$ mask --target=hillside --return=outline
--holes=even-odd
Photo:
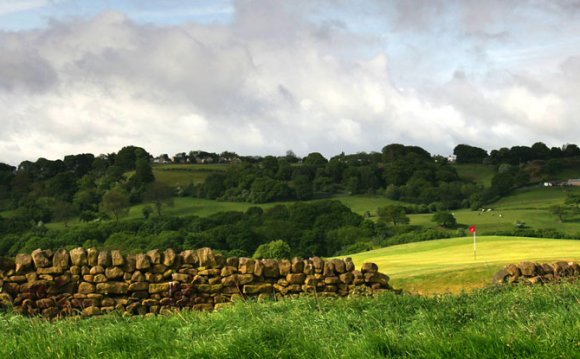
[[[524,261],[580,260],[580,241],[515,237],[481,236],[477,238],[477,259],[473,258],[473,242],[471,237],[446,239],[393,246],[351,255],[353,261],[357,267],[366,262],[373,262],[378,264],[380,270],[390,276],[394,287],[417,293],[435,293],[456,292],[481,287],[491,282],[492,275],[506,264]]]

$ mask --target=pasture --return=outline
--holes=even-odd
[[[378,265],[380,271],[390,276],[392,285],[397,288],[416,293],[425,294],[467,291],[482,287],[490,283],[493,274],[509,263],[518,263],[522,261],[531,261],[580,260],[580,240],[566,240],[535,238],[486,236],[478,236],[477,241],[477,256],[474,260],[472,237],[455,238],[412,243],[378,249],[352,255],[350,256],[358,268],[365,262],[373,262]]]

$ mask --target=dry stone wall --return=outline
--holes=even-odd
[[[176,252],[170,248],[164,251],[156,250],[134,255],[124,255],[117,251],[99,251],[95,249],[76,248],[69,251],[61,249],[55,251],[38,249],[29,254],[19,254],[13,259],[0,258],[0,307],[11,307],[22,314],[52,317],[82,314],[88,316],[117,311],[125,315],[172,312],[183,309],[209,310],[251,297],[278,299],[313,294],[323,297],[342,297],[350,295],[369,295],[391,289],[388,276],[379,272],[376,263],[365,263],[360,270],[356,270],[351,258],[325,260],[318,258],[285,260],[238,258],[226,258],[206,248]]]
[[[580,277],[580,264],[573,262],[558,261],[554,263],[544,263],[522,262],[518,265],[514,264],[509,264],[495,274],[493,281],[498,284],[509,283],[516,283],[537,284],[564,281],[577,281]]]

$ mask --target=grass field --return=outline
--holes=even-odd
[[[0,329],[1,335],[0,358],[267,358],[369,358],[392,357],[417,358],[577,358],[580,342],[580,305],[580,284],[575,285],[491,288],[466,295],[452,296],[424,297],[386,293],[376,298],[328,299],[303,298],[267,303],[244,302],[212,313],[183,312],[178,315],[128,318],[112,315],[87,319],[66,319],[53,322],[38,318],[28,318],[12,314],[0,314]]]
[[[364,262],[373,262],[378,265],[380,271],[390,276],[394,287],[417,293],[435,293],[456,292],[482,287],[489,284],[494,273],[509,263],[518,263],[525,260],[530,261],[580,260],[580,240],[563,240],[513,237],[481,236],[477,239],[477,258],[474,259],[472,237],[455,238],[414,243],[394,246],[351,255],[357,268]]]
[[[473,181],[486,187],[491,187],[491,180],[495,173],[494,166],[483,165],[479,164],[454,164],[453,166],[457,171],[460,177]]]
[[[179,186],[184,187],[192,183],[194,184],[203,183],[208,176],[213,173],[217,173],[225,171],[230,165],[228,164],[171,164],[167,165],[153,165],[153,173],[157,181],[164,183],[170,186]]]

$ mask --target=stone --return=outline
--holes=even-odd
[[[239,258],[237,257],[230,257],[226,259],[226,265],[229,266],[235,267],[237,269],[239,265]]]
[[[63,269],[59,267],[51,266],[50,267],[40,268],[38,268],[36,272],[38,275],[55,274],[59,274],[63,273]]]
[[[106,283],[99,283],[96,285],[96,289],[97,293],[106,294],[127,294],[129,286],[130,285],[124,282],[108,282]]]
[[[306,275],[303,273],[291,273],[286,276],[286,281],[290,284],[303,284],[306,278]]]
[[[53,263],[50,260],[50,251],[38,249],[35,249],[31,254],[32,260],[36,268],[44,268],[49,266]]]
[[[147,282],[134,282],[129,285],[128,290],[129,292],[144,291],[148,291],[149,289],[149,283]]]
[[[363,274],[368,273],[374,273],[378,272],[378,266],[374,263],[363,263],[362,268],[361,266],[361,271]]]
[[[303,260],[303,269],[304,267],[303,273],[307,275],[310,275],[315,273],[314,264],[313,266],[313,261],[308,259],[304,259],[306,260]]]
[[[165,292],[168,292],[170,288],[170,282],[165,282],[167,283],[151,283],[148,290],[150,294]]]
[[[285,276],[292,272],[292,264],[289,260],[285,259],[281,259],[278,264],[280,277],[281,276]]]
[[[121,268],[117,267],[109,267],[105,269],[105,276],[109,279],[115,279],[123,277],[124,273],[124,272]]]
[[[98,251],[96,248],[89,248],[87,251],[87,257],[88,265],[91,266],[97,266],[98,264],[98,256],[99,252]]]
[[[273,289],[272,284],[265,283],[263,284],[257,284],[253,285],[249,284],[248,285],[244,285],[243,289],[243,293],[246,294],[252,294],[267,293],[271,293]]]
[[[123,266],[123,270],[126,272],[134,272],[136,269],[136,256],[134,255],[128,255],[127,257],[126,255],[125,265]]]
[[[167,269],[167,267],[161,264],[153,264],[151,271],[156,274],[164,274]]]
[[[339,275],[339,277],[340,281],[345,284],[351,284],[354,280],[354,276],[352,272],[346,272]]]
[[[206,284],[201,284],[197,286],[198,291],[201,293],[218,293],[223,287],[223,285],[221,284],[212,284],[214,285]]]
[[[100,308],[96,306],[90,306],[83,309],[82,314],[83,316],[88,317],[100,315],[102,314],[102,312]]]
[[[259,277],[263,276],[264,270],[264,264],[261,262],[263,261],[255,261],[254,270],[254,275]]]
[[[315,273],[322,273],[324,269],[325,263],[325,261],[319,257],[316,256],[312,258],[312,263],[314,270]]]
[[[112,265],[112,259],[111,254],[109,251],[105,250],[99,252],[97,260],[97,264],[100,266],[107,267]]]
[[[501,284],[506,282],[507,277],[509,277],[509,273],[504,269],[502,269],[496,273],[493,278],[493,283],[497,284]]]
[[[134,271],[131,277],[131,282],[141,282],[145,281],[145,276],[139,271]]]
[[[230,266],[226,266],[221,269],[221,273],[219,274],[223,277],[226,277],[235,274],[237,271],[237,267]]]
[[[180,257],[181,257],[184,264],[198,265],[199,261],[196,252],[192,250],[185,250],[180,253]]]
[[[292,259],[291,266],[291,272],[294,273],[303,273],[304,271],[304,261],[300,258],[296,257]]]
[[[355,266],[352,260],[352,258],[348,257],[344,259],[345,267],[345,271],[348,272],[352,272],[354,269],[355,271]]]
[[[219,276],[221,274],[221,270],[219,269],[211,268],[213,269],[205,269],[198,272],[198,275],[211,277],[215,276]]]
[[[8,307],[12,306],[13,300],[12,296],[9,294],[5,292],[0,292],[0,307]]]
[[[331,262],[334,266],[334,270],[337,274],[341,274],[346,272],[346,266],[344,261],[340,259],[332,259]]]
[[[329,276],[331,277],[326,277],[324,278],[324,282],[326,285],[337,284],[341,282],[339,278],[340,277],[334,276]]]
[[[15,258],[15,269],[16,273],[21,273],[25,270],[31,268],[32,264],[32,259],[31,255],[27,254],[17,254]]]
[[[147,251],[146,255],[149,257],[150,263],[154,265],[157,264],[161,264],[162,260],[161,255],[161,253],[159,249],[155,249]]]
[[[521,271],[517,266],[513,264],[510,264],[506,266],[505,269],[509,275],[517,278],[517,277],[521,276]]]
[[[104,267],[100,266],[101,265],[98,265],[91,267],[89,274],[95,275],[98,274],[103,274],[105,272]]]
[[[68,269],[70,266],[70,256],[68,251],[64,249],[57,249],[53,255],[53,267],[58,267],[63,269],[64,270]]]
[[[111,265],[114,266],[123,266],[125,263],[125,261],[120,251],[118,250],[113,250],[110,252],[111,256]]]
[[[187,274],[173,273],[172,276],[172,280],[175,281],[183,283],[187,283],[191,282],[191,276]]]
[[[239,259],[239,263],[238,272],[241,274],[252,274],[254,273],[255,265],[256,261],[254,259],[248,258],[241,258]]]
[[[368,272],[364,274],[365,282],[374,284],[376,283],[381,285],[382,286],[387,286],[390,278],[385,274],[377,272],[376,273]]]
[[[97,290],[93,284],[86,282],[81,282],[79,285],[78,289],[78,293],[82,294],[86,294],[93,293]]]
[[[326,261],[324,264],[323,272],[322,272],[324,276],[329,277],[333,276],[335,275],[335,271],[334,264],[332,261]],[[318,273],[317,271],[316,273]]]
[[[135,257],[136,263],[135,268],[138,270],[143,270],[148,269],[152,266],[151,265],[149,257],[145,254],[141,253],[142,254],[137,254]]]
[[[263,264],[263,273],[264,277],[269,278],[278,278],[280,275],[278,261],[274,259],[265,259],[260,262]]]
[[[170,248],[167,248],[163,253],[163,260],[162,264],[166,266],[167,267],[171,267],[174,265],[176,257],[176,254],[174,250]]]
[[[196,251],[197,256],[199,259],[199,265],[204,267],[211,268],[215,267],[217,265],[215,257],[211,249],[206,247],[202,248],[201,248]]]
[[[108,278],[103,274],[95,274],[93,278],[93,282],[97,283],[101,283],[108,282]]]
[[[88,264],[87,253],[85,249],[81,247],[77,247],[79,248],[71,249],[69,253],[71,262],[73,266],[78,266],[80,267],[85,266]]]
[[[536,266],[534,263],[530,262],[521,262],[519,266],[521,272],[523,276],[530,277],[537,275],[536,270]]]

